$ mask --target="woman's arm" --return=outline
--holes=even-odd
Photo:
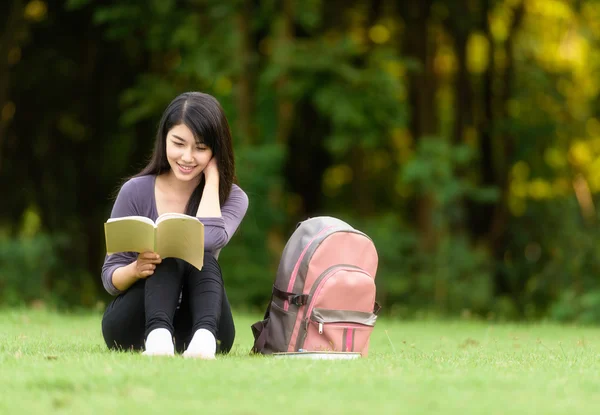
[[[127,289],[140,278],[145,278],[149,276],[153,273],[155,265],[161,262],[155,253],[144,253],[139,255],[134,252],[120,252],[109,255],[106,255],[101,274],[103,285],[108,293],[114,296],[119,294]],[[123,185],[119,192],[111,213],[111,218],[139,215],[139,212],[136,206],[137,195],[137,191],[134,180],[130,180]]]
[[[112,282],[115,288],[121,291],[125,291],[139,279],[146,278],[153,274],[154,271],[157,264],[161,262],[160,256],[154,252],[148,251],[139,254],[136,260],[129,264],[115,269],[112,276]]]
[[[213,158],[205,169],[204,176],[205,174],[205,184],[202,196],[196,216],[205,218],[212,217],[222,217],[219,195],[219,175],[216,169],[216,160]],[[213,163],[215,167],[211,166]],[[210,169],[210,171],[206,171]]]
[[[225,246],[236,231],[245,215],[248,207],[248,197],[237,185],[233,185],[229,196],[222,207],[220,206],[219,199],[219,178],[216,163],[213,158],[205,170],[205,179],[206,181],[201,202],[196,216],[205,225],[205,250],[211,252],[218,250]]]
[[[130,263],[130,264],[116,268],[113,272],[112,277],[112,284],[117,290],[121,292],[125,291],[138,280],[136,268],[136,264],[137,260]]]

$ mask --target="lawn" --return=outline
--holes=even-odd
[[[504,325],[481,322],[403,322],[380,319],[373,334],[370,357],[354,361],[314,361],[250,357],[251,335],[249,325],[256,320],[255,316],[235,314],[238,336],[232,354],[213,361],[191,361],[180,358],[151,358],[137,354],[108,352],[100,336],[100,314],[68,315],[19,310],[0,312],[0,414],[93,413],[188,414],[440,414],[596,414],[600,405],[600,329],[550,325]]]

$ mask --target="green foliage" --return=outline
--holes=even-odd
[[[327,142],[327,146],[334,155],[339,156],[346,155],[349,150],[358,145],[368,150],[380,148],[386,145],[386,133],[397,127],[406,125],[408,119],[406,104],[399,101],[397,97],[405,94],[405,84],[385,74],[381,68],[382,57],[375,56],[370,58],[365,68],[356,68],[351,65],[345,66],[340,62],[332,66],[334,70],[330,81],[314,95],[315,104],[324,116],[331,120],[332,128],[332,133]]]
[[[49,235],[40,235],[35,237],[24,237],[16,239],[10,239],[4,238],[0,239],[0,303],[12,306],[17,306],[29,304],[33,301],[48,298],[48,286],[51,273],[57,266],[58,260],[55,250],[55,242]]]
[[[522,310],[527,317],[533,319],[543,317],[547,311],[550,318],[562,321],[589,323],[598,321],[599,292],[597,286],[597,279],[600,272],[600,248],[598,242],[600,234],[595,226],[587,226],[578,216],[578,206],[573,197],[552,204],[534,203],[530,204],[525,215],[513,224],[512,238],[505,255],[503,269],[512,294],[511,298],[514,308]],[[536,220],[545,217],[545,221]]]
[[[220,255],[219,259],[224,276],[226,290],[231,303],[250,307],[262,306],[269,294],[275,275],[272,270],[277,266],[278,252],[270,249],[269,238],[274,238],[273,232],[285,224],[286,217],[284,209],[285,204],[282,179],[279,173],[283,160],[283,149],[279,146],[272,144],[258,147],[241,146],[236,150],[237,168],[241,186],[249,197],[249,206],[243,225]]]
[[[224,107],[233,131],[239,183],[251,200],[246,220],[220,257],[231,302],[241,307],[262,307],[268,296],[282,249],[297,221],[318,214],[338,215],[373,237],[380,255],[379,294],[387,312],[397,316],[474,314],[491,317],[599,322],[597,200],[600,189],[600,133],[598,69],[600,65],[597,1],[470,1],[466,8],[440,0],[430,2],[356,1],[187,1],[163,0],[115,2],[69,0],[60,5],[31,2],[13,23],[16,36],[3,35],[10,65],[1,67],[0,80],[8,80],[8,94],[0,94],[0,194],[12,195],[0,222],[7,235],[0,243],[0,304],[21,304],[40,299],[62,305],[92,305],[101,297],[100,268],[104,256],[101,225],[110,212],[113,193],[124,178],[138,171],[150,153],[158,120],[167,103],[180,92],[199,89],[215,95]]]
[[[73,11],[81,8],[87,5],[92,1],[90,0],[67,0],[65,4],[65,8],[68,10]]]
[[[64,259],[75,255],[64,252],[71,250],[71,244],[67,235],[54,235],[43,233],[38,233],[30,236],[22,236],[18,238],[0,238],[0,304],[7,306],[29,306],[37,304],[61,308],[67,308],[75,305],[89,307],[94,306],[98,300],[96,288],[93,277],[84,270],[78,267],[75,262],[70,263]]]
[[[377,298],[384,304],[388,306],[386,312],[396,317],[411,318],[424,314],[441,316],[467,313],[486,317],[493,310],[493,267],[489,254],[483,250],[474,250],[468,239],[459,235],[447,235],[443,237],[435,251],[428,253],[421,249],[418,234],[405,223],[401,223],[396,215],[391,212],[370,220],[348,219],[351,224],[371,237],[377,247],[379,258],[379,266],[377,276],[378,291]],[[435,301],[424,301],[424,299],[434,299]]]
[[[418,141],[415,156],[404,167],[400,173],[400,181],[411,186],[417,195],[433,195],[441,210],[453,207],[462,200],[476,200],[482,202],[494,202],[498,200],[499,192],[497,188],[488,188],[480,186],[469,177],[462,177],[459,172],[475,162],[476,153],[473,148],[465,144],[457,145],[452,145],[445,139],[437,137],[424,137]]]

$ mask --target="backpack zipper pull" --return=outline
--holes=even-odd
[[[323,334],[323,323],[319,322],[318,326],[318,330],[319,334]]]

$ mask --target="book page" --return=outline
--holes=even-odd
[[[156,225],[155,224],[151,219],[144,216],[124,216],[126,217],[110,218],[106,222],[109,223],[123,221],[135,220],[139,221],[144,222],[154,227]]]
[[[160,224],[163,221],[167,219],[175,218],[190,219],[188,220],[195,219],[193,216],[186,215],[181,213],[169,212],[170,213],[165,213],[159,216],[156,220],[156,225]]]
[[[154,251],[155,247],[155,227],[153,222],[149,219],[145,217],[128,217],[124,218],[116,218],[108,221],[104,224],[107,255],[118,252],[135,252]]]
[[[182,259],[190,263],[200,270],[203,266],[204,250],[204,225],[197,218],[190,216],[177,214],[167,217],[165,213],[158,224],[157,237],[157,252],[162,258],[173,257]]]

